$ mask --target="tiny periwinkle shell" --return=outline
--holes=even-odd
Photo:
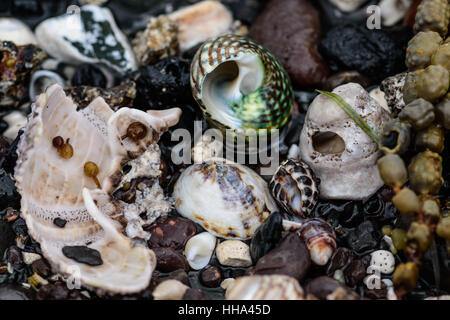
[[[190,166],[181,174],[174,187],[173,196],[177,211],[183,216],[201,225],[208,231],[216,236],[228,239],[248,239],[252,237],[257,229],[269,216],[273,212],[277,211],[277,206],[271,196],[266,182],[252,170],[242,165],[220,158],[214,158]]]
[[[314,207],[319,197],[318,186],[320,182],[316,177],[314,173],[308,165],[302,161],[293,159],[288,159],[282,163],[274,175],[270,183],[270,189],[274,197],[277,201],[288,213],[302,217],[306,217]]]
[[[279,61],[265,48],[246,37],[231,34],[227,34],[209,40],[199,48],[191,64],[191,84],[193,95],[200,106],[206,119],[215,127],[222,129],[231,129],[237,132],[242,133],[249,129],[254,130],[278,128],[282,127],[288,120],[293,107],[293,92],[289,77]]]
[[[336,241],[336,235],[332,226],[325,220],[319,218],[306,219],[297,232],[305,242],[310,252],[311,259],[316,265],[323,266],[329,261],[337,246]]]

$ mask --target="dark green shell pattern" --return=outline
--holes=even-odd
[[[281,128],[289,119],[293,106],[293,91],[289,77],[279,61],[265,48],[246,37],[229,34],[208,40],[199,48],[191,64],[191,84],[193,95],[200,107],[206,119],[215,127],[222,129],[231,129],[238,131]],[[264,77],[261,86],[251,93],[243,95],[238,101],[231,102],[229,107],[233,112],[235,117],[241,120],[242,128],[231,128],[219,122],[211,116],[202,98],[202,85],[206,75],[224,62],[236,60],[243,56],[249,54],[258,56],[264,70]]]

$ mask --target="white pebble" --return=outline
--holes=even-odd
[[[26,117],[22,112],[18,111],[14,111],[3,117],[3,120],[8,123],[8,128],[3,134],[3,136],[7,137],[9,139],[14,140],[17,136],[20,129],[25,126],[27,122],[27,118]]]
[[[343,284],[345,284],[345,277],[343,271],[340,269],[338,269],[334,272],[333,277],[333,278]]]
[[[252,265],[252,262],[248,245],[241,241],[237,240],[227,240],[217,245],[216,251],[216,255],[218,259],[220,264],[225,266],[240,267],[247,267]]]
[[[154,289],[152,293],[154,300],[182,300],[183,297],[186,291],[189,287],[177,280],[170,279],[172,280],[167,280],[161,283]]]
[[[371,259],[370,266],[372,266],[378,269],[381,273],[385,274],[389,274],[393,272],[395,268],[395,260],[394,255],[390,252],[386,250],[380,250],[373,252],[371,255]]]
[[[381,12],[382,24],[389,27],[394,25],[403,19],[406,13],[410,7],[412,0],[381,0],[379,3],[379,7]]]
[[[186,257],[191,268],[195,270],[199,270],[205,267],[209,262],[214,251],[216,243],[216,237],[211,234],[207,232],[203,232],[194,236],[188,240],[185,247],[184,254]]]

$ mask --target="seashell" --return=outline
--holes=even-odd
[[[390,110],[386,100],[385,95],[383,91],[381,91],[380,87],[376,87],[369,92],[370,97],[371,97],[377,101],[379,105],[387,111],[390,112]]]
[[[31,29],[24,23],[17,19],[8,17],[4,18],[0,18],[0,41],[12,41],[15,45],[19,46],[31,44],[37,44],[36,39]]]
[[[301,159],[309,165],[321,182],[319,188],[321,197],[327,199],[340,199],[359,200],[371,196],[384,184],[380,176],[376,162],[382,154],[377,145],[334,101],[323,95],[318,95],[309,106],[299,141]],[[381,133],[385,125],[391,120],[389,112],[382,108],[359,84],[349,83],[335,88],[332,92],[337,94],[348,103],[350,107],[356,111],[377,134]]]
[[[249,276],[237,278],[226,290],[225,299],[228,300],[304,300],[304,291],[295,278],[283,275],[265,275],[261,276]]]
[[[332,226],[325,220],[318,218],[311,218],[305,220],[301,225],[297,232],[302,237],[310,252],[311,260],[317,265],[323,266],[328,262],[337,247],[336,240],[336,235]]]
[[[198,49],[191,66],[191,85],[193,94],[205,116],[212,126],[221,129],[231,129],[238,133],[255,132],[264,129],[274,129],[282,127],[289,119],[293,106],[293,92],[289,77],[280,63],[268,50],[246,37],[228,34],[207,41]]]
[[[288,159],[282,163],[272,178],[269,186],[273,197],[277,200],[278,204],[284,208],[288,213],[302,217],[307,217],[315,205],[319,197],[318,187],[321,181],[316,178],[314,173],[307,164],[302,161],[293,159]]]
[[[26,116],[20,111],[13,111],[8,114],[1,119],[6,122],[8,125],[8,129],[3,133],[3,137],[4,136],[12,140],[12,141],[17,137],[18,133],[21,128],[25,127],[27,120]]]
[[[168,18],[176,23],[178,31],[178,40],[181,51],[186,51],[209,39],[231,31],[233,23],[233,18],[232,14],[223,4],[218,1],[201,1],[193,5],[182,8],[168,15]]]
[[[386,274],[390,274],[394,271],[395,267],[395,260],[394,255],[390,252],[386,250],[378,250],[372,253],[371,254],[371,259],[369,268],[371,268],[375,270],[379,270],[381,273]]]
[[[31,78],[29,89],[29,95],[30,101],[35,101],[36,96],[44,92],[49,87],[54,84],[58,84],[63,87],[65,87],[66,83],[60,75],[54,72],[46,70],[39,70],[34,72]]]
[[[139,110],[123,108],[116,112],[112,111],[102,98],[97,98],[87,107],[78,111],[72,100],[66,97],[62,88],[55,84],[38,97],[34,104],[27,125],[18,145],[18,158],[15,170],[16,185],[21,197],[21,214],[27,225],[29,233],[40,244],[43,254],[58,273],[71,276],[85,286],[96,288],[101,291],[126,294],[139,291],[147,287],[156,264],[155,254],[146,247],[133,244],[130,238],[139,236],[146,237],[141,227],[163,212],[165,201],[157,181],[159,170],[159,150],[156,144],[161,133],[178,121],[181,110],[177,109],[144,112]],[[131,204],[112,198],[110,193],[139,176],[152,178],[156,183],[136,194],[136,200]],[[138,140],[131,139],[128,130],[137,121],[147,128],[147,134]],[[126,163],[132,168],[125,175],[120,168]],[[149,220],[144,222],[138,215],[145,212]],[[63,225],[54,223],[56,217],[67,222]],[[140,229],[141,235],[129,230]],[[121,233],[125,230],[130,239]]]
[[[250,254],[249,246],[243,242],[238,240],[226,240],[226,241],[219,243],[216,248],[216,256],[220,264],[224,266],[241,267],[247,267],[252,265],[252,260]]]
[[[228,239],[248,239],[252,237],[259,225],[267,219],[271,213],[277,211],[277,207],[269,192],[266,182],[252,170],[242,165],[224,159],[216,158],[189,166],[181,175],[174,186],[173,196],[177,211],[183,216],[201,225],[208,231],[216,236]]]
[[[189,287],[177,280],[170,279],[160,283],[153,291],[152,294],[154,300],[182,300],[183,297],[186,291]]]
[[[186,257],[191,268],[195,270],[199,270],[205,267],[209,262],[216,246],[216,238],[211,234],[207,232],[203,232],[194,236],[188,240],[185,246],[184,253]]]
[[[50,18],[40,23],[35,30],[36,35],[39,45],[47,52],[58,60],[73,64],[89,63],[98,64],[103,64],[121,74],[137,69],[137,61],[133,51],[126,37],[118,27],[111,12],[108,8],[104,8],[94,5],[86,5],[81,8],[79,13],[75,12],[71,14],[67,14],[57,17]]]
[[[386,101],[390,109],[391,113],[395,116],[405,107],[405,103],[403,99],[403,88],[407,74],[407,71],[387,78],[382,81],[380,85],[380,89],[384,92]]]

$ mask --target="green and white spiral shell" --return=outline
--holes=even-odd
[[[226,34],[209,40],[199,48],[192,62],[191,69],[191,85],[194,97],[200,106],[205,117],[211,125],[220,129],[231,129],[236,132],[243,133],[253,130],[257,132],[263,129],[274,129],[281,128],[289,119],[293,105],[293,92],[289,77],[279,61],[265,48],[246,37],[230,34]]]

